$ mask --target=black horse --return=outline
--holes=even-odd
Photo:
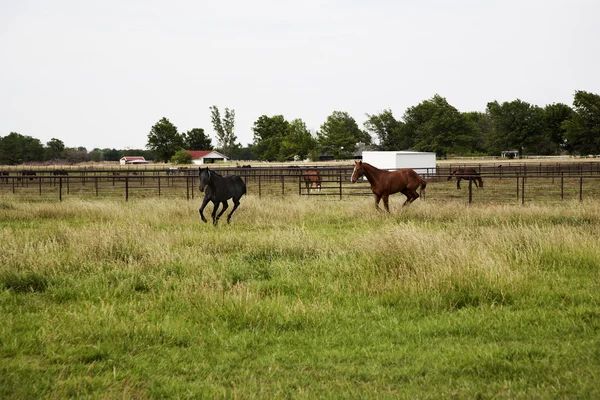
[[[203,169],[199,169],[200,184],[199,187],[200,191],[205,193],[199,212],[201,217],[202,221],[207,222],[202,212],[210,200],[213,204],[213,210],[212,214],[213,224],[216,226],[219,219],[228,207],[227,199],[233,199],[234,207],[227,217],[227,223],[230,223],[231,216],[238,207],[240,203],[240,199],[246,192],[246,186],[243,180],[238,176],[223,176],[208,168]],[[223,207],[219,214],[217,215],[219,204],[223,204]]]

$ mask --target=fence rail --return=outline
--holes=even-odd
[[[52,175],[50,171],[35,171],[37,175],[18,175],[14,173],[0,176],[0,194],[17,196],[21,198],[45,198],[62,200],[66,197],[102,197],[123,198],[127,201],[131,197],[182,197],[190,200],[202,195],[198,192],[198,180],[197,169],[175,171],[169,170],[120,171],[116,173],[112,170],[83,173],[71,170],[67,175]],[[461,200],[467,202],[515,202],[548,201],[600,199],[600,163],[580,174],[577,169],[562,167],[560,172],[547,169],[523,167],[518,171],[491,171],[481,168],[481,176],[485,182],[485,188],[479,189],[473,187],[472,181],[465,180],[462,190],[457,190],[454,179],[448,182],[448,176],[456,164],[440,166],[423,173],[428,182],[426,193],[428,200],[437,201]],[[248,194],[260,197],[285,196],[312,196],[323,199],[342,199],[357,196],[373,195],[365,179],[353,185],[350,181],[353,168],[347,167],[330,168],[309,168],[318,170],[321,178],[321,190],[308,187],[303,179],[307,169],[297,168],[221,168],[219,173],[239,175],[246,182]]]

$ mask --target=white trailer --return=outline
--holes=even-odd
[[[398,151],[362,151],[362,160],[380,169],[393,170],[404,168],[411,168],[421,175],[434,175],[436,172],[436,153],[432,152]]]

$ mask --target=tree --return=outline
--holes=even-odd
[[[470,152],[473,154],[490,154],[490,150],[487,144],[492,130],[492,122],[489,114],[482,112],[473,111],[462,113],[470,126],[470,129],[473,133],[473,147]]]
[[[387,109],[379,114],[366,114],[368,119],[363,124],[369,133],[378,137],[379,141],[379,146],[381,150],[402,150],[411,148],[412,144],[411,138],[405,135],[403,129],[404,123],[395,119],[391,110]]]
[[[564,128],[568,146],[571,151],[578,154],[600,154],[600,95],[583,91],[576,91],[574,97],[574,112],[572,116],[562,124],[562,128]]]
[[[90,160],[94,162],[99,162],[104,160],[103,154],[101,149],[97,148],[94,148],[89,154]]]
[[[63,153],[65,149],[65,145],[60,139],[53,138],[46,143],[46,154],[45,156],[47,160],[58,160],[63,158]]]
[[[306,125],[301,119],[296,119],[288,124],[288,131],[281,142],[278,160],[283,161],[294,160],[298,159],[302,160],[308,158],[311,151],[317,147],[317,141],[311,134]]]
[[[358,143],[371,144],[371,136],[366,132],[361,130],[354,119],[347,112],[335,111],[329,117],[328,115],[326,122],[322,125],[317,133],[318,144],[323,152],[332,154],[335,159],[345,159],[352,158]]]
[[[82,147],[76,148],[65,148],[63,152],[63,158],[67,161],[72,164],[89,161],[90,157],[88,153],[86,148]]]
[[[213,148],[210,137],[206,135],[204,129],[200,128],[194,128],[183,134],[184,147],[190,150],[212,150]]]
[[[434,152],[445,157],[448,153],[461,154],[470,151],[474,146],[474,136],[473,127],[465,116],[448,103],[446,99],[437,94],[432,98],[422,102],[418,105],[410,108],[404,113],[405,131],[406,136],[413,138],[413,150]]]
[[[13,165],[31,161],[43,161],[44,157],[44,149],[40,141],[29,136],[25,136],[15,132],[11,132],[10,134],[4,137],[0,138],[0,164]]]
[[[183,148],[184,142],[182,136],[178,133],[177,129],[168,119],[164,117],[152,127],[148,137],[147,147],[156,153],[159,160],[166,162],[168,162],[177,151]]]
[[[495,151],[493,152],[498,153],[503,150],[518,149],[520,154],[531,153],[538,153],[542,147],[546,147],[549,141],[545,134],[543,116],[543,109],[518,99],[517,100],[500,104],[496,101],[488,103],[487,107],[487,111],[491,118],[492,122],[492,128],[490,144]]]
[[[172,164],[173,163],[180,164],[192,164],[192,158],[188,151],[183,149],[176,152],[171,159]]]
[[[289,124],[282,115],[278,115],[271,117],[263,115],[256,120],[252,129],[254,133],[254,139],[253,143],[255,152],[260,160],[269,161],[274,161],[280,158],[280,147],[284,138],[288,133]]]
[[[102,153],[104,161],[119,161],[123,156],[121,151],[114,149],[106,148],[102,150]]]
[[[240,147],[239,143],[237,143],[237,138],[234,133],[235,119],[235,110],[226,108],[225,109],[225,114],[223,118],[221,118],[219,110],[216,106],[210,106],[212,124],[217,136],[219,150],[224,154],[228,156],[236,149]]]
[[[544,107],[543,124],[545,132],[544,135],[549,140],[549,147],[539,154],[558,154],[565,149],[565,130],[562,123],[570,119],[574,113],[572,108],[562,103],[557,103],[555,104],[551,104]]]

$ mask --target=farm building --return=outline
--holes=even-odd
[[[187,150],[192,159],[193,164],[198,165],[213,163],[218,162],[216,161],[225,162],[229,159],[224,155],[216,151],[212,150]]]
[[[362,160],[380,169],[394,170],[404,168],[411,168],[420,174],[436,174],[436,153],[432,152],[398,151],[364,151],[362,154]]]
[[[148,164],[148,160],[147,162],[144,157],[140,156],[125,156],[120,159],[120,163],[121,165],[130,164]]]

